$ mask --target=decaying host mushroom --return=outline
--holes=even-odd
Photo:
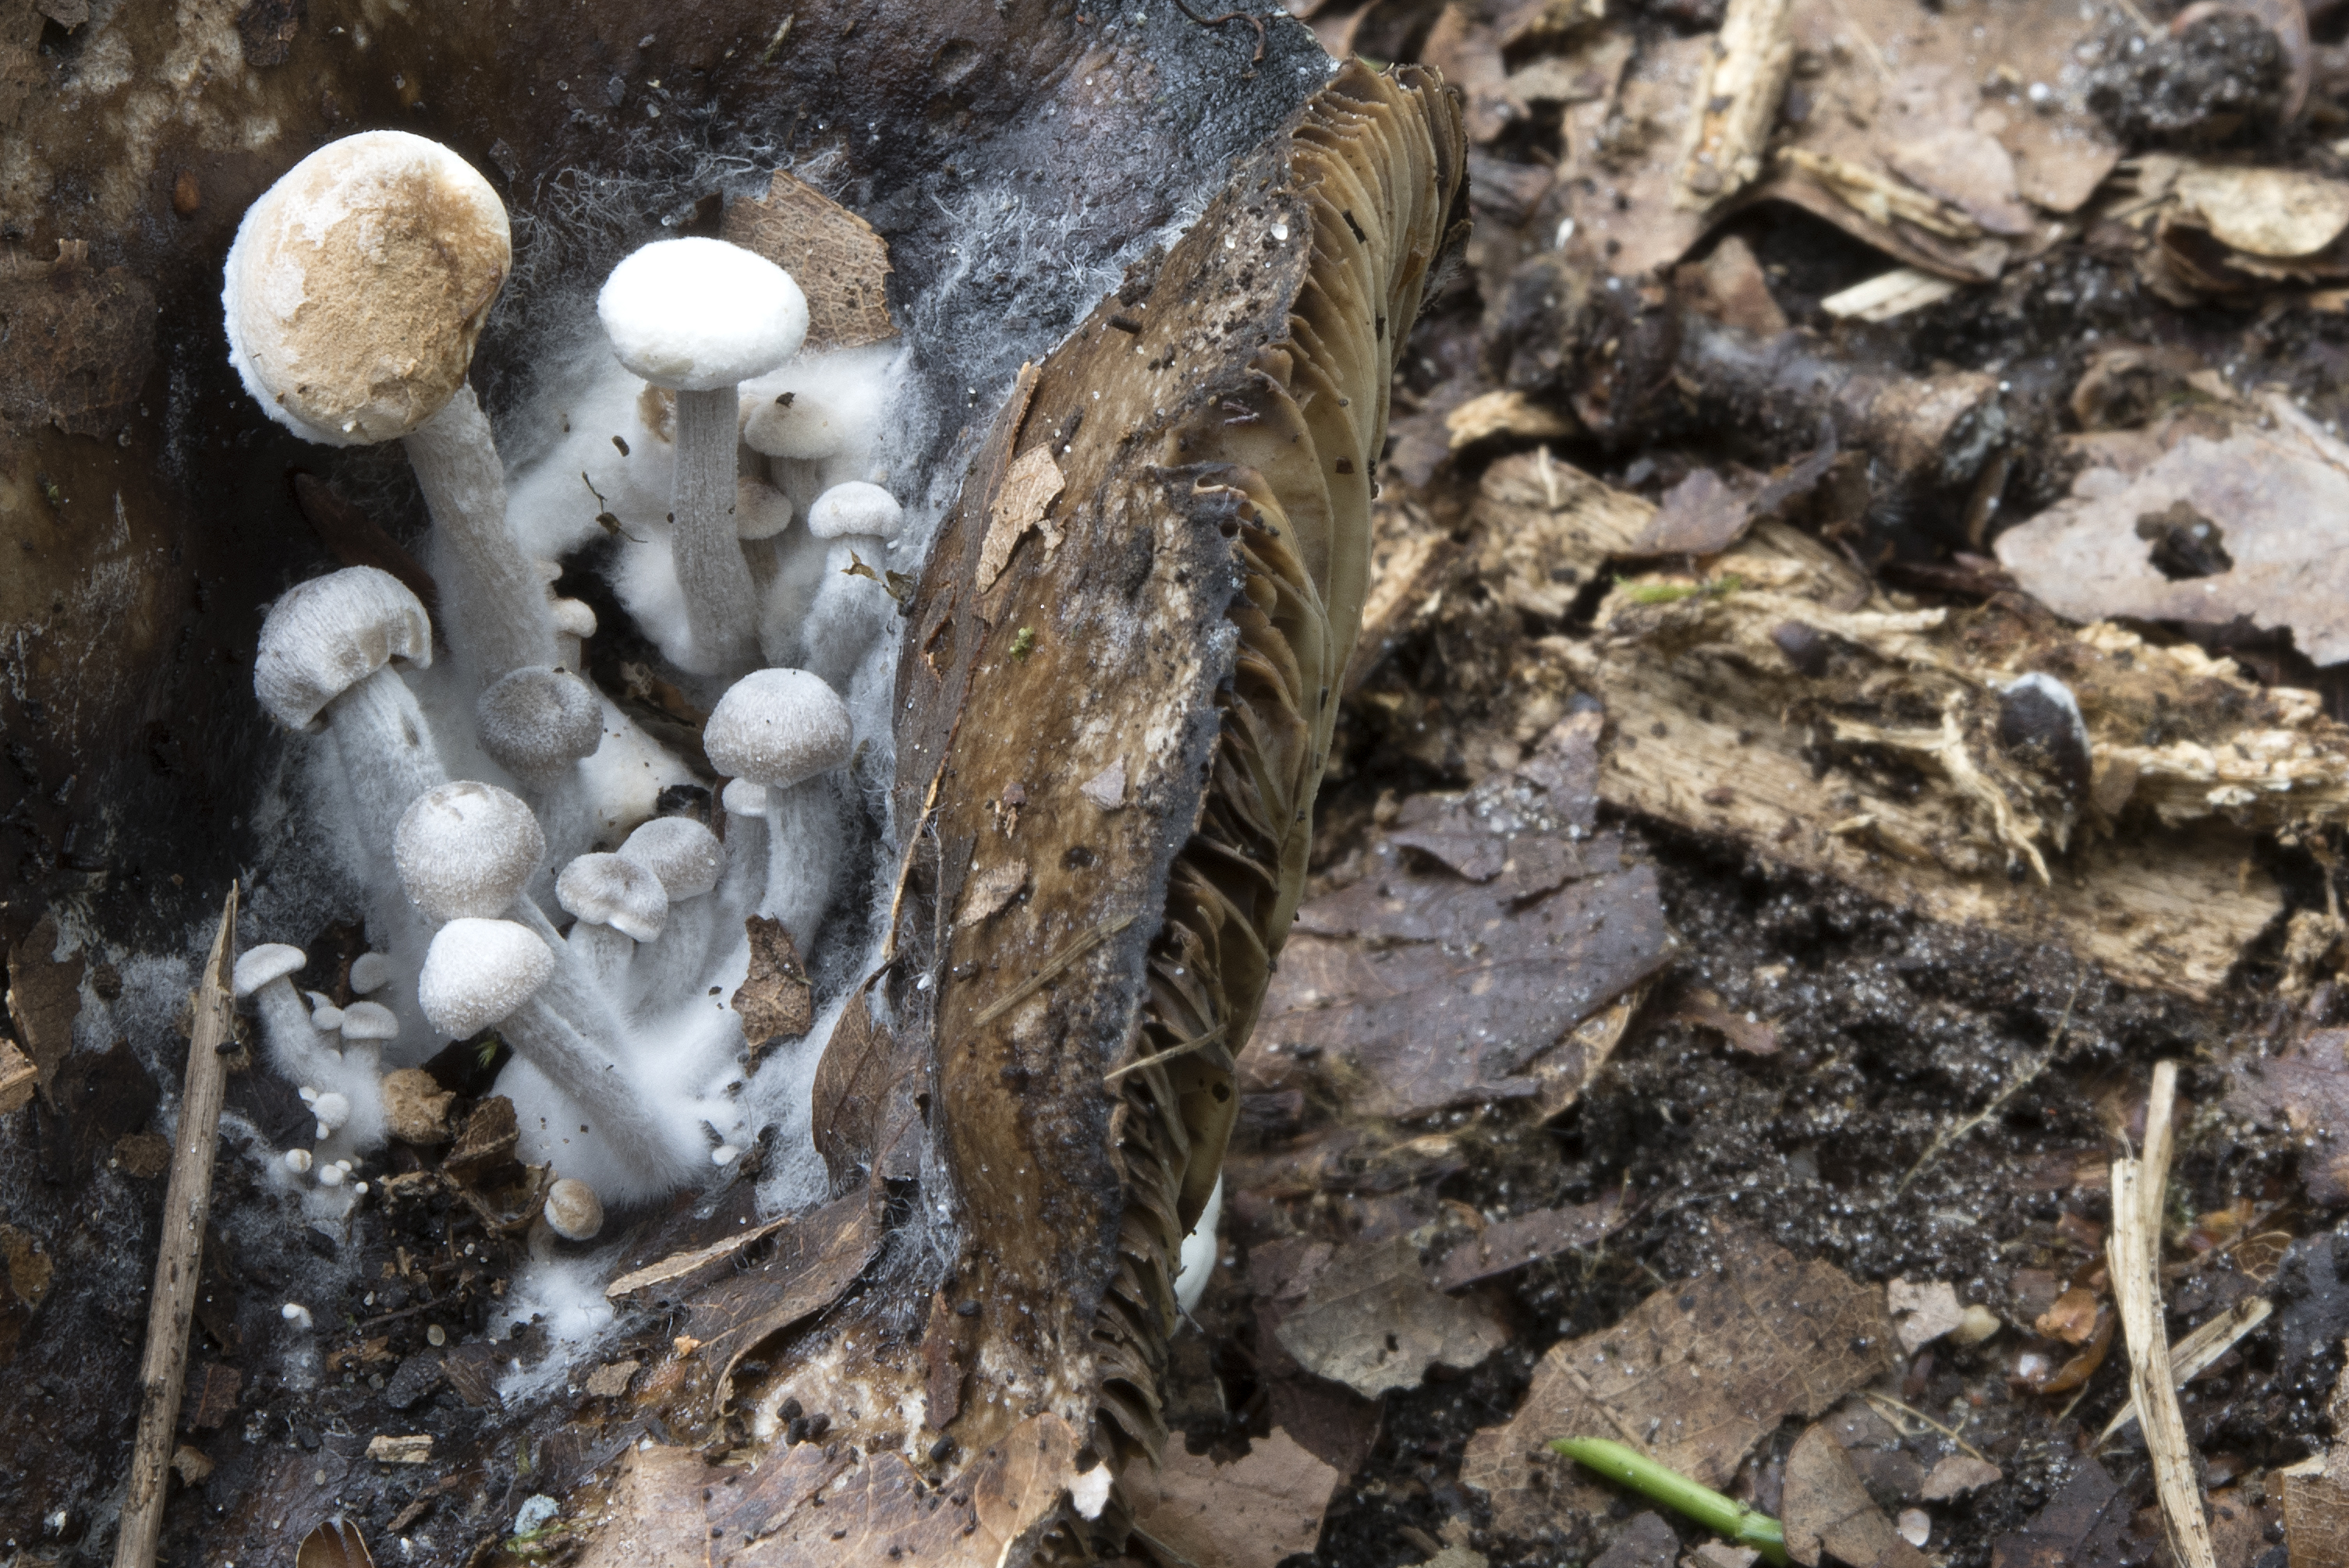
[[[803,669],[765,669],[748,675],[730,688],[708,717],[702,738],[712,765],[730,776],[766,787],[764,818],[769,851],[766,882],[759,912],[782,923],[801,953],[812,951],[817,929],[836,891],[844,852],[844,823],[830,774],[849,761],[854,733],[847,707],[827,683]]]
[[[370,567],[353,567],[299,584],[274,602],[262,626],[254,674],[255,692],[265,710],[290,729],[308,729],[323,716],[333,736],[355,808],[360,844],[371,860],[388,866],[393,831],[410,801],[446,779],[439,750],[414,696],[390,663],[397,658],[423,667],[431,662],[430,627],[420,602],[391,575]]]
[[[400,131],[369,131],[332,142],[297,163],[246,211],[224,268],[223,301],[232,361],[250,393],[275,420],[306,438],[336,447],[402,439],[435,523],[442,615],[485,684],[515,667],[556,662],[549,596],[506,526],[504,478],[488,424],[466,379],[480,329],[511,268],[511,237],[504,206],[479,173],[440,143]]]
[[[799,349],[808,325],[806,301],[787,273],[752,252],[712,238],[684,238],[653,242],[616,266],[598,298],[598,315],[622,364],[649,383],[677,393],[671,551],[691,633],[691,653],[680,662],[704,675],[741,669],[755,655],[756,614],[735,521],[740,383],[773,368]]]
[[[899,675],[895,817],[913,845],[885,995],[894,1031],[927,1038],[938,1148],[960,1252],[933,1282],[943,1299],[983,1302],[990,1329],[956,1387],[946,1434],[970,1453],[1029,1429],[1091,1433],[1114,1470],[1161,1447],[1164,1346],[1177,1319],[1177,1253],[1211,1203],[1237,1098],[1233,1068],[1301,889],[1312,806],[1366,579],[1369,509],[1392,370],[1434,267],[1464,226],[1464,143],[1457,107],[1431,72],[1343,67],[1288,129],[1247,162],[1165,260],[1143,297],[1108,301],[1014,393],[941,531],[916,593]],[[940,1387],[878,1305],[836,1309],[757,1397],[762,1423],[789,1398],[822,1400],[832,1387]],[[964,883],[1007,852],[1006,803],[1018,805],[1017,852],[1033,870],[1024,898],[983,921],[951,922]],[[1061,1552],[1119,1551],[1121,1518],[1106,1485],[1077,1487]],[[873,1441],[897,1408],[874,1397],[833,1429]],[[1081,788],[1114,769],[1128,781],[1113,801]]]

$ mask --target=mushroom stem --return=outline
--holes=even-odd
[[[581,918],[574,923],[564,943],[570,953],[576,955],[594,982],[609,995],[625,995],[637,943],[628,935],[604,923]]]
[[[313,1024],[308,1007],[289,976],[281,976],[267,983],[254,994],[254,1001],[272,1069],[291,1083],[315,1083],[338,1065],[328,1040]]]
[[[466,650],[484,686],[518,667],[555,665],[558,653],[552,606],[538,570],[523,554],[507,525],[504,477],[489,425],[469,384],[465,384],[439,411],[404,438],[404,445],[433,519],[436,533],[457,570],[440,571],[442,613],[452,645]]]
[[[431,733],[412,692],[396,672],[388,666],[378,669],[334,699],[325,710],[357,807],[358,836],[365,850],[383,866],[392,864],[394,835],[400,819],[416,798],[447,781],[447,774]]]
[[[848,830],[830,776],[821,774],[787,788],[768,788],[765,822],[769,841],[766,884],[759,913],[781,923],[804,962],[812,954],[815,936],[834,893],[846,846],[842,841]]]
[[[675,393],[677,426],[671,552],[685,603],[697,673],[712,674],[747,667],[753,656],[756,613],[749,571],[738,540],[734,519],[737,486],[738,395],[733,385],[707,390],[681,388]]]
[[[719,883],[710,895],[712,928],[739,933],[746,918],[757,910],[763,893],[767,872],[767,821],[762,810],[754,814],[739,810],[727,804],[726,843],[728,861]],[[732,797],[759,788],[738,780],[724,793]],[[763,805],[764,790],[759,792]]]
[[[844,535],[831,542],[819,588],[800,629],[801,665],[835,688],[846,689],[865,652],[886,626],[895,607],[885,586],[888,542],[871,535]],[[876,576],[867,577],[851,571],[859,561]]]
[[[666,1123],[657,1113],[659,1098],[647,1093],[610,1048],[558,1011],[551,993],[563,984],[560,966],[556,981],[499,1022],[498,1030],[508,1044],[585,1115],[592,1130],[621,1164],[636,1173],[648,1191],[668,1190],[698,1180],[707,1171],[707,1141],[683,1118]]]

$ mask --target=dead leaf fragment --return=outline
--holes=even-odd
[[[519,1140],[518,1125],[512,1101],[504,1096],[492,1096],[474,1108],[443,1163],[443,1171],[459,1181],[473,1185],[512,1160]]]
[[[882,342],[898,335],[887,305],[886,281],[892,271],[886,242],[866,222],[787,170],[777,170],[764,198],[729,203],[723,220],[721,237],[769,259],[790,273],[806,296],[808,325],[805,348],[812,353]]]
[[[2326,1564],[2349,1562],[2349,1490],[2324,1472],[2324,1458],[2319,1456],[2282,1470],[2284,1524],[2291,1562]]]
[[[1388,1389],[1416,1387],[1431,1365],[1472,1368],[1506,1341],[1506,1330],[1480,1305],[1446,1295],[1429,1281],[1420,1263],[1417,1246],[1399,1235],[1382,1243],[1350,1244],[1322,1271],[1303,1304],[1280,1323],[1278,1340],[1308,1370],[1373,1398]]]
[[[1568,1251],[1592,1246],[1621,1225],[1626,1216],[1619,1190],[1594,1202],[1540,1209],[1493,1223],[1478,1235],[1454,1247],[1437,1270],[1437,1284],[1448,1292]]]
[[[1719,1272],[1657,1290],[1614,1327],[1552,1346],[1537,1367],[1526,1396],[1509,1422],[1475,1434],[1463,1459],[1462,1480],[1491,1496],[1496,1530],[1519,1533],[1553,1516],[1560,1488],[1602,1508],[1608,1494],[1543,1460],[1549,1490],[1537,1486],[1531,1454],[1554,1437],[1588,1435],[1629,1442],[1660,1463],[1718,1490],[1725,1485],[1754,1442],[1791,1413],[1813,1418],[1889,1365],[1896,1342],[1880,1289],[1858,1284],[1826,1262],[1802,1263],[1770,1243],[1734,1234],[1723,1237]]]
[[[1925,1557],[1898,1533],[1870,1497],[1842,1447],[1825,1425],[1813,1425],[1797,1439],[1785,1461],[1781,1517],[1788,1553],[1804,1565],[1816,1565],[1823,1552],[1843,1563],[1870,1568],[1923,1568]]]
[[[1066,482],[1047,444],[1030,447],[1012,462],[992,503],[976,577],[977,585],[982,593],[991,588],[1005,569],[1021,537],[1031,528],[1044,527],[1047,555],[1060,542],[1060,531],[1045,521],[1050,507]]]
[[[1952,1284],[1941,1281],[1916,1283],[1896,1278],[1887,1284],[1887,1303],[1903,1351],[1911,1355],[1927,1344],[1959,1328],[1965,1317]]]
[[[2068,1482],[2023,1530],[1998,1538],[1993,1545],[1993,1568],[2115,1568],[2130,1558],[2123,1556],[2124,1538],[2130,1522],[2129,1502],[2094,1458],[2079,1459]]]
[[[1188,1452],[1180,1432],[1172,1435],[1155,1474],[1139,1465],[1127,1477],[1128,1496],[1137,1527],[1188,1562],[1227,1568],[1270,1568],[1290,1554],[1311,1552],[1317,1545],[1329,1501],[1344,1475],[1297,1442],[1288,1432],[1276,1427],[1269,1437],[1253,1443],[1245,1456],[1224,1465]]]
[[[1919,1495],[1925,1501],[1946,1501],[2000,1480],[2003,1475],[1999,1467],[1983,1460],[1964,1454],[1950,1454],[1937,1462],[1923,1483]]]
[[[2171,191],[2180,205],[2207,223],[2211,234],[2231,248],[2261,257],[2286,259],[2313,255],[2349,231],[2349,183],[2310,173],[2277,169],[2230,167],[2196,163],[2180,170]]]
[[[771,1041],[804,1035],[814,1023],[811,986],[804,966],[788,931],[779,920],[753,914],[745,922],[750,939],[750,961],[745,978],[730,1001],[740,1017],[754,1066]]]
[[[1026,858],[1016,856],[1007,861],[988,865],[973,872],[964,884],[961,899],[955,916],[957,925],[985,922],[1010,903],[1028,885],[1030,869]]]
[[[1119,810],[1125,803],[1126,772],[1123,758],[1119,758],[1080,786],[1080,792],[1102,811]]]
[[[837,1191],[854,1186],[859,1173],[874,1166],[885,1150],[892,1107],[901,1086],[898,1042],[893,1032],[872,1016],[866,995],[860,991],[842,1012],[820,1061],[812,1090],[814,1138]]]
[[[881,1236],[870,1197],[863,1189],[797,1216],[776,1233],[772,1253],[760,1264],[723,1279],[689,1305],[686,1332],[707,1346],[707,1359],[716,1369],[719,1403],[730,1397],[730,1378],[737,1364],[760,1342],[834,1303],[859,1276],[878,1251]]]
[[[2073,1286],[2063,1293],[2050,1308],[2037,1318],[2033,1326],[2038,1334],[2076,1346],[2086,1342],[2096,1330],[2100,1302],[2095,1294],[2080,1286]]]
[[[600,1398],[615,1398],[625,1394],[632,1379],[642,1365],[635,1359],[599,1366],[585,1378],[584,1387],[589,1396]]]
[[[34,1063],[19,1049],[12,1039],[0,1035],[0,1116],[23,1109],[28,1103],[36,1086],[38,1072]]]
[[[1672,1527],[1655,1512],[1645,1511],[1633,1515],[1616,1531],[1603,1553],[1590,1563],[1590,1568],[1671,1568],[1680,1556],[1680,1541]]]
[[[163,1172],[171,1164],[171,1142],[159,1134],[145,1132],[125,1134],[115,1141],[112,1157],[124,1173],[136,1179],[150,1179]]]
[[[17,1040],[34,1066],[37,1086],[46,1092],[60,1063],[71,1049],[73,1025],[80,1011],[79,987],[86,963],[78,950],[60,959],[54,956],[60,933],[54,916],[46,913],[26,935],[10,948],[7,959],[7,1006]]]
[[[295,1568],[374,1568],[373,1559],[357,1523],[339,1517],[323,1522],[305,1537],[297,1552]]]

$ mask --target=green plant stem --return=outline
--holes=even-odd
[[[1764,1561],[1780,1568],[1789,1563],[1779,1522],[1659,1464],[1621,1443],[1601,1439],[1560,1439],[1550,1443],[1551,1449],[1691,1518],[1739,1544],[1756,1549]]]

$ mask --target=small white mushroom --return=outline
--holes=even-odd
[[[313,1165],[313,1155],[309,1150],[298,1148],[287,1150],[283,1157],[283,1163],[287,1170],[297,1175],[309,1173]]]
[[[358,1001],[343,1010],[342,1035],[347,1043],[374,1045],[396,1037],[399,1031],[398,1018],[388,1006],[370,1001]]]
[[[671,552],[690,634],[690,667],[708,675],[740,668],[754,655],[755,606],[735,527],[739,383],[773,368],[798,351],[809,321],[803,294],[786,272],[751,252],[717,239],[688,238],[654,242],[616,266],[598,296],[598,315],[621,364],[654,386],[675,390],[677,424]]]
[[[667,925],[647,951],[636,954],[629,975],[633,1000],[682,995],[698,989],[704,971],[730,944],[714,942],[719,917],[719,900],[709,897],[729,865],[728,846],[698,820],[685,816],[654,818],[636,828],[616,853],[657,876],[668,899]],[[728,929],[739,930],[740,916],[736,914]]]
[[[782,923],[802,955],[809,954],[824,913],[833,894],[843,853],[844,822],[828,774],[849,761],[853,738],[849,712],[833,689],[804,669],[766,669],[741,678],[720,697],[704,727],[704,747],[711,762],[720,772],[765,786],[770,863],[760,912]]]
[[[314,1325],[313,1315],[307,1307],[301,1303],[286,1302],[281,1308],[281,1318],[299,1330],[310,1330]]]
[[[552,607],[557,646],[557,665],[576,674],[582,665],[582,644],[596,634],[598,624],[592,607],[583,601],[571,598],[556,598]]]
[[[310,1003],[312,1027],[322,1033],[331,1034],[340,1030],[343,1019],[343,1010],[323,993],[306,990],[304,994]]]
[[[526,783],[543,789],[573,770],[573,764],[594,754],[604,738],[600,699],[580,676],[560,666],[528,666],[509,672],[481,692],[475,704],[476,730],[488,756]]]
[[[309,1107],[316,1119],[317,1140],[324,1140],[339,1130],[348,1121],[351,1112],[350,1099],[342,1093],[330,1091],[319,1094]]]
[[[695,1118],[636,1080],[621,1061],[613,1037],[586,1033],[540,997],[556,972],[555,955],[543,938],[528,927],[510,921],[465,917],[450,921],[435,935],[419,978],[419,999],[434,1028],[461,1039],[494,1025],[509,1045],[583,1111],[585,1136],[598,1138],[641,1190],[656,1191],[684,1185],[700,1167],[707,1146]]]
[[[735,520],[737,537],[743,542],[754,542],[771,538],[785,530],[792,521],[793,510],[788,496],[762,480],[745,474],[738,479]]]
[[[409,901],[429,918],[436,921],[502,916],[513,903],[546,851],[544,835],[529,807],[508,791],[477,781],[456,781],[440,786],[419,799],[400,820],[395,842],[396,866]]]
[[[543,1210],[546,1222],[555,1233],[569,1241],[585,1242],[595,1237],[604,1226],[604,1207],[593,1188],[577,1179],[563,1178],[551,1184]]]
[[[556,880],[556,898],[563,908],[576,918],[567,944],[584,957],[598,982],[614,992],[622,985],[637,944],[650,943],[660,935],[669,913],[669,898],[660,880],[651,870],[615,853],[593,853],[574,858]]]
[[[807,521],[811,535],[829,544],[823,577],[800,634],[803,665],[835,687],[846,686],[865,654],[895,620],[895,603],[885,586],[889,546],[903,528],[903,512],[898,501],[883,488],[859,480],[827,489],[810,508]]]
[[[326,1043],[312,1020],[311,1013],[289,977],[307,963],[303,950],[285,944],[263,944],[239,955],[231,978],[236,998],[254,1000],[272,1068],[289,1080],[303,1081],[315,1074],[326,1054]]]
[[[1174,1289],[1180,1308],[1186,1315],[1194,1311],[1204,1295],[1216,1263],[1219,1251],[1218,1228],[1224,1185],[1219,1176],[1196,1222],[1182,1244]]]
[[[251,394],[274,419],[311,440],[339,446],[403,439],[442,548],[435,563],[455,637],[487,681],[518,666],[554,663],[555,648],[547,596],[506,526],[503,471],[486,420],[465,378],[481,325],[511,268],[511,235],[504,207],[481,175],[443,146],[402,131],[370,131],[332,142],[297,163],[246,211],[224,268],[223,301],[232,361]]]
[[[388,858],[393,829],[411,800],[447,776],[419,706],[391,661],[430,665],[430,625],[419,600],[395,578],[375,568],[355,566],[299,584],[274,603],[262,625],[254,672],[255,694],[269,714],[291,729],[311,729],[322,717],[332,734],[357,810],[359,839],[371,856]]]
[[[371,995],[389,984],[394,976],[393,965],[388,955],[379,952],[368,952],[359,955],[352,962],[349,971],[349,985],[354,993],[362,996]]]

